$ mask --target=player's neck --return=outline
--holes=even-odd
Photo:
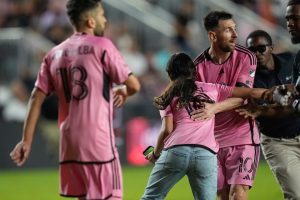
[[[94,35],[94,31],[91,29],[83,27],[75,29],[75,31],[80,33],[84,33],[88,35]]]
[[[208,52],[210,56],[213,61],[214,62],[220,64],[224,63],[229,57],[231,54],[231,52],[225,52],[217,48],[215,48],[212,46],[211,46]]]

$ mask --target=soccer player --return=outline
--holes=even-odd
[[[19,166],[23,165],[29,156],[36,126],[40,113],[41,106],[46,96],[53,92],[57,93],[59,104],[59,118],[58,122],[60,131],[60,195],[68,197],[76,197],[81,200],[104,199],[116,200],[122,198],[122,177],[118,153],[116,149],[112,123],[113,103],[119,106],[123,104],[126,98],[139,90],[140,86],[138,81],[128,68],[119,52],[108,38],[103,37],[106,21],[103,8],[99,0],[68,0],[67,5],[67,13],[76,33],[54,48],[45,56],[28,105],[28,114],[25,120],[22,140],[16,146],[10,155],[13,161]],[[114,99],[112,88],[112,83],[123,84],[127,87],[115,91],[116,95]]]
[[[166,90],[161,96],[154,99],[154,103],[157,108],[161,110],[162,126],[160,134],[153,152],[147,155],[146,158],[155,164],[150,176],[145,192],[142,198],[143,200],[158,199],[164,199],[169,191],[184,175],[188,176],[191,188],[195,199],[215,200],[217,191],[217,163],[216,152],[218,152],[219,146],[214,137],[214,120],[213,115],[209,116],[205,114],[202,116],[208,116],[207,120],[199,120],[195,121],[191,120],[191,112],[196,109],[202,108],[206,106],[211,106],[211,110],[216,110],[213,112],[222,112],[223,110],[233,108],[232,100],[213,104],[205,104],[223,100],[229,97],[256,98],[262,98],[267,91],[266,89],[235,88],[230,86],[195,81],[196,77],[196,68],[191,58],[183,53],[177,53],[172,56],[168,62],[166,70],[171,80],[171,82]],[[239,105],[244,101],[236,99]]]
[[[218,194],[221,200],[232,199],[236,199],[243,200],[247,199],[249,188],[252,186],[259,160],[260,151],[259,150],[259,134],[255,122],[244,118],[234,111],[229,111],[216,115],[215,130],[215,137],[220,146],[218,154]],[[246,87],[252,87],[256,68],[256,57],[252,52],[245,48],[236,44],[236,40],[238,36],[236,29],[236,25],[231,14],[223,11],[211,11],[204,19],[204,25],[207,31],[210,43],[210,47],[198,56],[194,61],[197,66],[198,80],[209,83],[217,83],[229,86]],[[192,118],[197,119],[197,111],[194,111]]]

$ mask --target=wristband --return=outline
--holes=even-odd
[[[300,106],[300,100],[299,99],[295,99],[297,100],[294,100],[292,104],[293,110],[297,113],[299,113],[300,111],[299,104]]]
[[[157,159],[161,156],[156,156],[153,150],[152,153],[152,154],[155,159]]]

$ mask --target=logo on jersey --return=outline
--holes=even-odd
[[[255,74],[255,70],[251,69],[249,72],[250,77],[254,78]]]
[[[286,76],[285,79],[285,81],[291,83],[292,80],[292,76]]]
[[[251,87],[251,81],[250,80],[246,80],[245,83],[248,87]]]
[[[55,50],[54,58],[52,59],[57,59],[61,57],[62,57],[63,53],[63,51],[61,50],[57,50],[56,52]]]
[[[253,180],[254,178],[254,177],[252,174],[250,177],[250,174],[254,172],[255,168],[254,163],[252,159],[253,158],[247,157],[245,159],[241,157],[239,160],[240,164],[239,165],[239,173],[246,173],[246,176],[242,179],[249,180]]]

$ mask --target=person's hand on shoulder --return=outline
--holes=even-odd
[[[204,107],[193,111],[192,113],[191,111],[191,119],[196,121],[203,120],[208,120],[212,119],[215,115],[215,108],[216,104],[214,103],[205,103],[207,102],[203,103],[204,105]]]

